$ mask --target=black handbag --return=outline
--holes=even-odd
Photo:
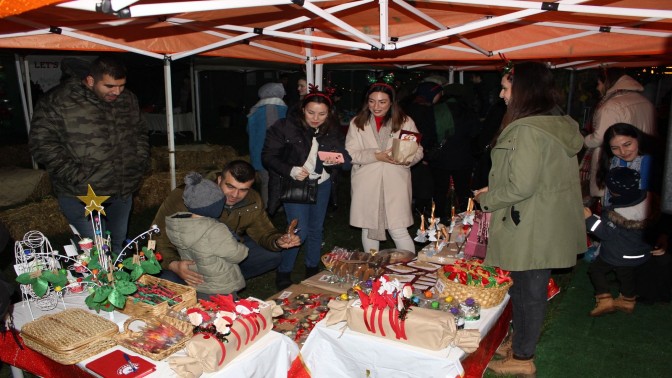
[[[318,179],[309,179],[307,178],[301,181],[282,177],[281,180],[281,190],[280,201],[284,203],[315,204],[317,200],[317,195]]]

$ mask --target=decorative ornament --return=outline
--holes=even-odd
[[[502,70],[502,76],[507,75],[507,74],[513,76],[514,74],[514,63],[506,58],[504,54],[500,52],[499,55],[502,60],[504,60],[505,64],[505,65]]]
[[[111,196],[97,196],[93,190],[90,184],[87,184],[88,187],[86,196],[78,196],[76,197],[86,204],[85,209],[85,217],[93,213],[93,211],[96,211],[103,215],[106,215],[102,206],[100,206],[103,202],[107,200]]]

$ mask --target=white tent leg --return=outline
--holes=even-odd
[[[30,122],[32,114],[32,106],[30,106],[30,112],[29,109],[28,102],[32,100],[27,96],[24,85],[30,86],[29,72],[27,68],[24,76],[21,67],[20,58],[18,54],[14,54],[15,58],[15,63],[17,75],[19,82],[20,97],[21,99],[27,135],[29,135],[30,131]],[[38,165],[31,156],[32,163],[33,169],[38,169]]]
[[[189,73],[190,79],[189,83],[190,87],[192,111],[191,112],[193,120],[195,126],[193,138],[194,138],[194,141],[201,141],[201,136],[200,123],[196,123],[196,114],[197,110],[195,106],[196,102],[195,103],[194,87],[195,89],[194,65],[194,61],[192,56],[189,65]],[[186,109],[182,110],[186,112]]]
[[[174,132],[173,115],[172,92],[171,67],[171,60],[167,56],[164,60],[164,80],[165,92],[166,114],[168,145],[168,154],[171,179],[171,190],[176,188],[175,157],[175,147]]]
[[[315,71],[315,85],[318,86],[319,90],[324,91],[323,82],[323,64],[316,64],[314,65]]]
[[[199,71],[195,70],[193,73],[193,91],[192,95],[193,103],[193,111],[195,115],[196,119],[196,127],[198,134],[198,141],[202,140],[201,119],[201,113],[200,108],[201,104],[200,93],[200,80]]]

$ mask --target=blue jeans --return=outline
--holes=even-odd
[[[132,200],[132,194],[125,197],[112,196],[100,205],[104,208],[105,216],[102,216],[101,223],[103,230],[103,237],[105,231],[110,231],[112,240],[112,251],[118,253],[122,251],[123,244],[127,237],[129,218],[133,201]],[[68,196],[58,196],[58,203],[64,215],[70,224],[75,227],[82,237],[86,237],[94,239],[94,233],[91,216],[85,216],[85,205],[79,198]]]
[[[263,274],[269,271],[276,269],[281,262],[282,255],[282,251],[274,252],[275,251],[270,251],[260,246],[247,235],[243,235],[243,243],[249,248],[248,255],[239,265],[243,276],[246,280]]]
[[[323,236],[323,226],[331,192],[331,180],[327,180],[318,185],[317,196],[317,200],[315,204],[307,204],[283,203],[288,223],[294,219],[298,219],[298,234],[304,246],[305,258],[305,267],[312,268],[319,266]],[[281,262],[277,270],[282,273],[288,273],[292,272],[299,249],[299,247],[283,250]]]
[[[551,269],[538,269],[540,270],[516,271],[512,271],[511,274],[514,284],[509,290],[512,304],[512,318],[514,333],[513,332],[512,348],[515,356],[525,359],[534,356],[539,337],[540,337],[545,315],[547,303],[547,287],[551,274]]]

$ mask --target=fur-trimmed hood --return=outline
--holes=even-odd
[[[621,227],[628,229],[644,229],[653,224],[658,218],[660,214],[657,197],[651,193],[649,193],[646,199],[636,205],[608,210],[607,217],[611,222]]]

